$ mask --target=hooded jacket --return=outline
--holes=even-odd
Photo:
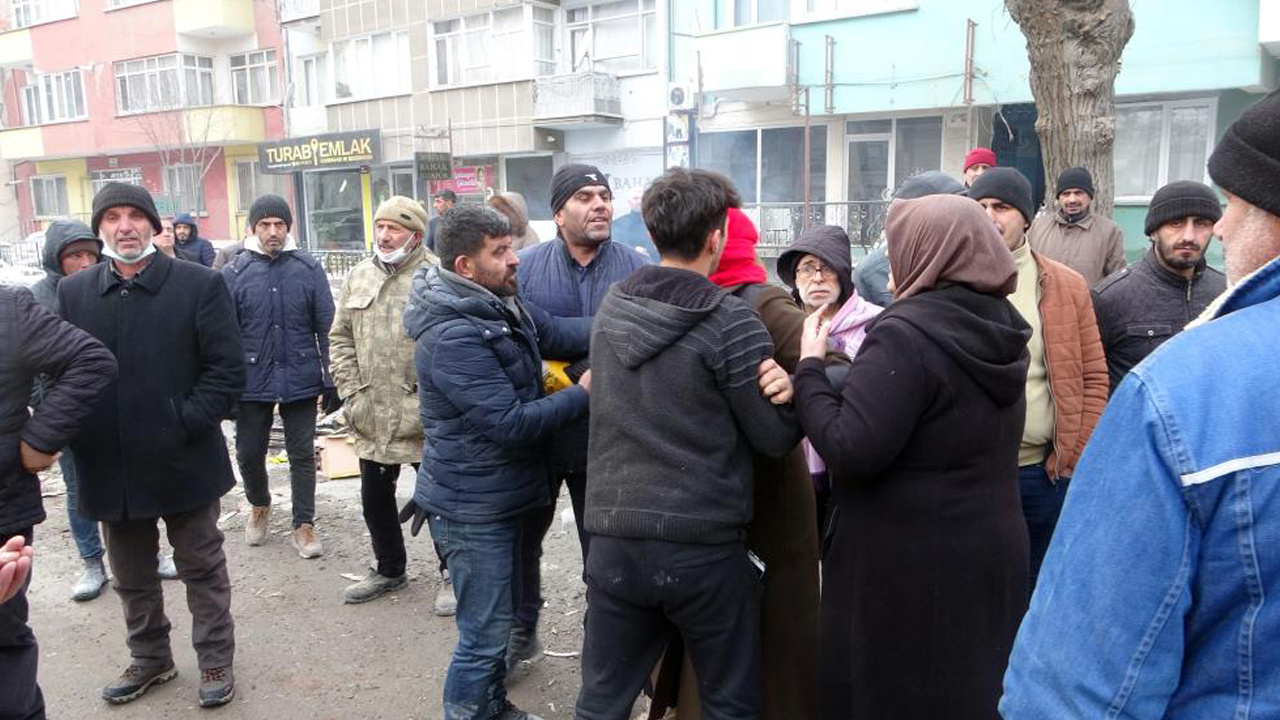
[[[65,277],[61,267],[61,255],[68,246],[75,242],[88,240],[96,242],[100,255],[103,242],[84,223],[74,220],[54,220],[45,231],[42,261],[46,276],[32,286],[30,290],[37,301],[47,309],[56,314],[58,310],[56,289],[59,282]]]
[[[427,434],[414,497],[418,506],[458,522],[486,523],[504,520],[552,502],[546,443],[555,433],[587,412],[587,391],[577,386],[544,396],[541,357],[581,357],[587,350],[590,328],[589,320],[561,320],[515,298],[501,299],[484,288],[436,265],[417,270],[404,314],[404,328],[414,340],[422,424]]]
[[[585,525],[592,534],[693,543],[720,543],[742,539],[754,515],[752,449],[775,459],[783,456],[798,444],[800,433],[791,406],[776,406],[762,396],[756,381],[759,363],[773,355],[771,337],[747,302],[724,292],[704,277],[685,270],[652,266],[641,269],[612,289],[601,307],[592,336],[592,387]]]
[[[808,229],[784,252],[778,257],[777,270],[779,277],[792,291],[793,296],[797,302],[801,302],[795,276],[797,266],[805,254],[813,255],[836,272],[841,294],[836,302],[842,304],[856,292],[852,276],[851,252],[847,233],[837,226],[823,225]]]
[[[176,254],[179,258],[211,267],[216,257],[216,251],[211,242],[199,236],[198,224],[192,215],[184,213],[175,218],[174,225],[184,224],[191,227],[191,235],[184,241],[174,237]]]
[[[523,195],[517,192],[505,192],[493,196],[489,202],[490,206],[497,210],[509,219],[513,241],[512,249],[518,251],[538,243],[540,239],[537,233],[530,224],[527,204]]]

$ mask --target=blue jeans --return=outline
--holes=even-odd
[[[1043,465],[1037,464],[1020,467],[1019,475],[1022,506],[1029,533],[1030,559],[1029,591],[1034,591],[1039,572],[1061,512],[1070,481],[1069,477],[1060,477],[1056,482],[1051,481]]]
[[[525,518],[519,516],[492,523],[469,523],[453,521],[433,513],[428,519],[431,534],[448,566],[457,600],[456,620],[459,637],[445,681],[443,699],[445,720],[488,720],[499,714],[506,705],[505,676],[505,656],[508,639],[513,623],[513,597],[519,597],[521,580],[520,547]]]
[[[84,559],[100,558],[104,553],[97,522],[84,517],[78,511],[78,480],[71,451],[67,448],[62,454],[58,462],[63,475],[67,496],[67,510],[71,531],[80,556]]]

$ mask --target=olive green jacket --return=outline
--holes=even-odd
[[[421,461],[424,434],[419,411],[413,341],[406,335],[402,318],[414,274],[422,266],[439,264],[438,257],[421,245],[394,269],[371,257],[358,264],[345,279],[330,334],[331,373],[338,393],[345,400],[344,415],[354,434],[356,455],[360,458],[386,464],[416,463]]]

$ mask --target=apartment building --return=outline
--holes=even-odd
[[[37,230],[53,218],[67,216],[89,219],[93,194],[109,180],[141,184],[151,191],[163,216],[190,213],[197,216],[202,235],[216,240],[241,238],[252,199],[263,192],[293,194],[290,177],[259,172],[258,144],[284,135],[282,37],[275,3],[241,0],[0,0],[0,88],[2,95],[0,154],[10,165],[11,185],[16,191],[22,233]]]

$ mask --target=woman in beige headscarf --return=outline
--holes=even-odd
[[[795,404],[807,437],[829,466],[834,508],[824,543],[819,718],[936,718],[986,720],[995,719],[1003,672],[1027,598],[1028,538],[1020,507],[1017,460],[1024,416],[1023,395],[1030,330],[1006,298],[1017,282],[1013,256],[975,202],[953,195],[894,201],[887,222],[888,257],[896,283],[895,303],[875,319],[841,388],[832,387],[823,369],[827,329],[820,310],[807,321],[795,383]]]
[[[506,192],[492,196],[488,202],[490,206],[508,218],[511,227],[512,249],[517,251],[539,242],[540,238],[529,222],[527,204],[523,196],[517,192]]]

